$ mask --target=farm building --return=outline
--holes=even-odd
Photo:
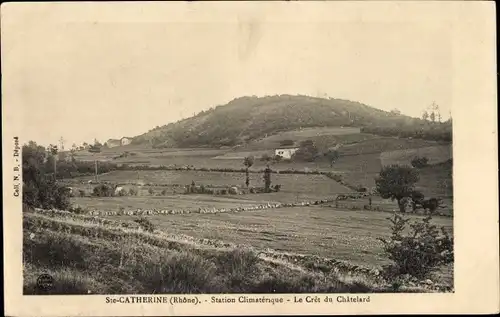
[[[107,147],[111,148],[116,147],[121,145],[121,140],[117,139],[110,139],[105,143]]]
[[[122,146],[130,144],[132,140],[132,138],[128,137],[122,137],[120,140],[120,142]]]
[[[275,155],[278,155],[285,159],[291,159],[292,155],[300,148],[281,148],[275,150]]]

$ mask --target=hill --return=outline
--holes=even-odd
[[[386,134],[391,133],[392,129],[401,130],[406,127],[405,131],[417,128],[421,130],[431,124],[420,119],[384,111],[357,102],[339,99],[328,99],[305,96],[278,95],[262,97],[243,97],[235,99],[223,106],[218,106],[187,119],[156,128],[134,138],[132,142],[136,144],[151,144],[156,147],[215,147],[239,145],[285,131],[314,127],[355,127],[368,129],[370,133],[375,134],[379,131]]]

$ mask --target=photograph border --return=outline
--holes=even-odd
[[[494,313],[499,311],[499,288],[498,199],[496,35],[495,3],[483,1],[415,2],[307,2],[161,3],[116,2],[103,4],[75,3],[2,3],[1,8],[2,69],[2,106],[3,186],[4,290],[5,314],[9,316],[63,316],[70,315],[93,316],[167,315],[259,315],[265,314],[282,315],[317,314],[322,315],[341,314],[468,313]],[[33,23],[30,7],[41,6],[48,12],[58,6],[59,16],[54,18],[65,22],[94,20],[114,22],[163,21],[168,17],[182,21],[192,19],[193,11],[201,12],[197,18],[214,21],[246,12],[256,18],[306,22],[314,20],[327,21],[337,19],[344,21],[411,21],[417,23],[441,23],[445,19],[452,37],[453,81],[452,101],[453,127],[454,234],[455,244],[454,293],[420,294],[368,294],[371,301],[360,303],[294,303],[295,298],[324,297],[328,294],[298,294],[275,295],[244,294],[249,297],[284,298],[284,304],[210,304],[211,296],[237,298],[243,294],[211,295],[164,295],[170,303],[110,304],[106,298],[117,298],[123,295],[78,295],[22,296],[22,205],[20,196],[14,196],[13,180],[19,163],[13,155],[16,146],[15,137],[19,138],[18,147],[30,137],[22,134],[24,110],[15,99],[19,89],[9,83],[9,75],[17,66],[9,63],[8,46],[18,34],[20,25]],[[197,298],[198,304],[172,304],[169,299],[175,297]],[[329,294],[351,296],[356,294]]]

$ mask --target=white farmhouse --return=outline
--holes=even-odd
[[[132,138],[128,137],[124,137],[120,139],[120,142],[122,146],[130,144],[132,140]]]
[[[284,159],[291,159],[292,155],[300,148],[281,148],[275,150],[275,155],[279,155],[280,156]]]

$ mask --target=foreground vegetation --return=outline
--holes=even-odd
[[[40,273],[48,273],[54,277],[54,287],[48,294],[98,294],[207,293],[359,293],[400,291],[405,292],[426,292],[432,290],[424,283],[409,283],[396,286],[385,281],[377,271],[363,269],[337,261],[326,261],[316,257],[290,257],[271,250],[263,251],[206,239],[199,240],[180,235],[171,235],[149,228],[147,232],[142,222],[120,222],[61,212],[41,213],[26,208],[24,212],[23,231],[24,294],[39,294],[44,292],[36,287],[36,279]],[[434,284],[434,289],[442,289]]]

